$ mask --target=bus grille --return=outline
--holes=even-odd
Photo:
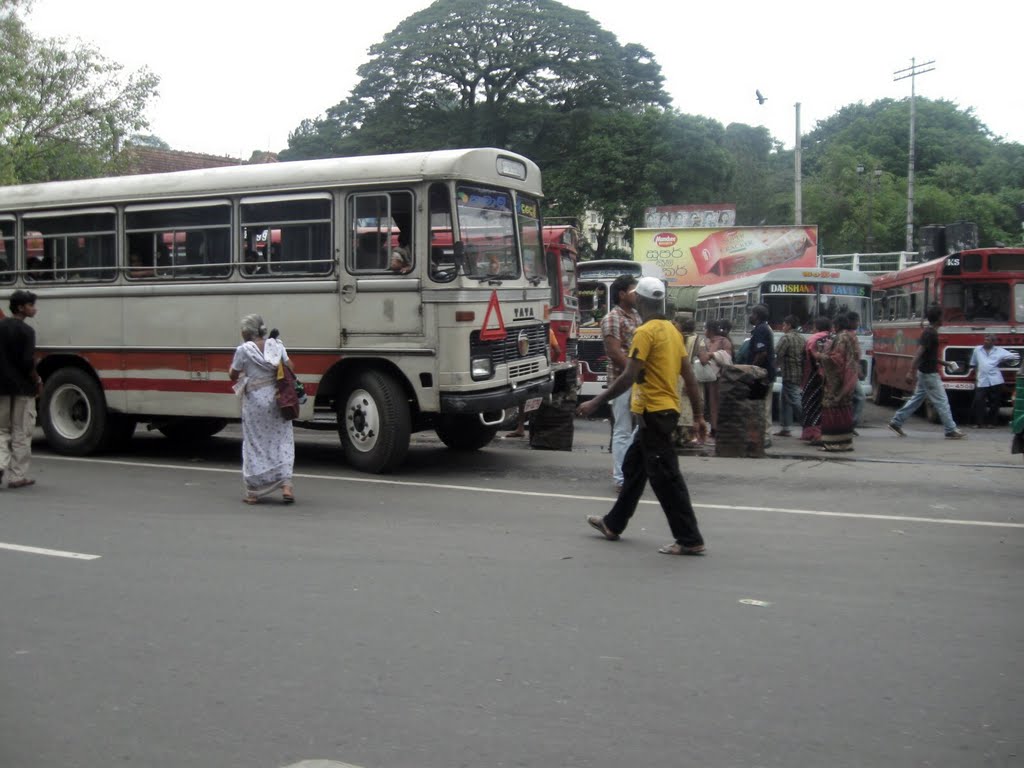
[[[472,359],[487,355],[494,367],[504,364],[514,363],[525,359],[519,354],[518,341],[520,334],[525,332],[529,340],[529,350],[525,358],[534,357],[546,354],[548,343],[548,329],[546,325],[532,325],[520,328],[506,328],[507,334],[504,339],[492,341],[481,341],[479,337],[479,331],[474,331],[470,336],[471,354]],[[542,369],[539,361],[535,361],[537,373]]]
[[[603,340],[591,340],[580,340],[578,343],[578,358],[581,362],[585,362],[592,372],[603,373],[607,371],[608,362],[608,358],[605,353]]]

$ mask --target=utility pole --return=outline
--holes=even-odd
[[[910,78],[911,82],[909,153],[908,174],[908,185],[905,250],[913,252],[913,220],[914,198],[915,146],[915,126],[916,110],[915,106],[916,86],[916,76],[929,72],[934,70],[934,60],[917,65],[913,57],[911,67],[894,72],[894,81]]]
[[[795,207],[795,225],[802,225],[802,191],[801,187],[802,179],[801,144],[800,115],[800,108],[801,104],[798,101],[795,105],[795,145],[794,158],[795,166],[795,180],[794,191],[795,199],[794,203]]]

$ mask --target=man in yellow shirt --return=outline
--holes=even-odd
[[[589,416],[603,403],[632,388],[631,411],[637,416],[639,427],[623,461],[623,487],[613,507],[605,517],[588,516],[587,522],[610,541],[617,541],[628,524],[649,480],[666,516],[675,541],[659,550],[662,554],[683,555],[703,555],[706,550],[673,445],[673,430],[680,414],[680,401],[676,384],[678,375],[683,377],[686,392],[694,413],[694,425],[701,439],[706,433],[698,384],[694,376],[681,336],[675,326],[662,315],[666,288],[658,278],[642,277],[635,287],[636,305],[644,322],[635,330],[625,370],[602,393],[577,408],[578,415]]]

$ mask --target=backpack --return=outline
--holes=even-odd
[[[750,345],[751,341],[748,337],[742,344],[733,356],[733,362],[737,365],[745,365],[750,364],[751,357],[750,352]]]

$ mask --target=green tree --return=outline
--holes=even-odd
[[[3,95],[0,111],[0,183],[8,184],[94,176],[109,172],[118,166],[119,153],[123,140],[148,126],[143,114],[148,101],[156,94],[158,78],[145,69],[126,75],[120,65],[107,59],[93,48],[83,44],[70,46],[66,41],[38,39],[28,29],[22,16],[30,4],[13,0],[0,0],[0,91]]]
[[[550,130],[565,125],[559,117],[577,110],[633,108],[668,104],[660,69],[647,50],[638,45],[621,45],[587,14],[551,0],[439,0],[405,20],[370,49],[370,60],[358,69],[360,80],[349,97],[327,111],[325,118],[305,121],[291,136],[283,159],[318,156],[461,146],[498,146],[521,151],[535,147]]]

